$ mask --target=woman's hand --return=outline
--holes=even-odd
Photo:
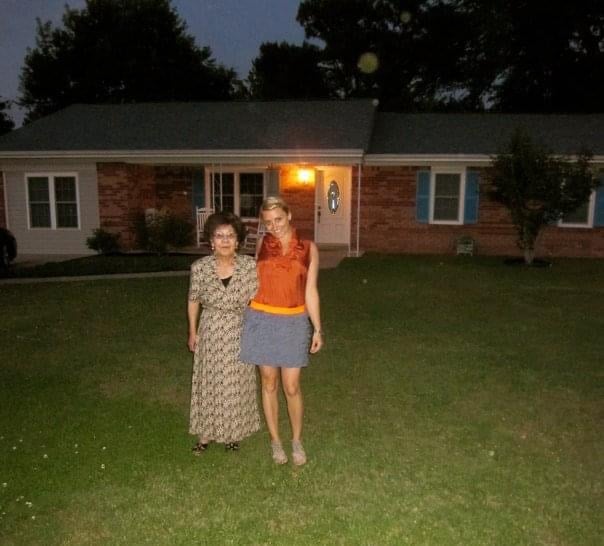
[[[195,352],[195,351],[197,344],[197,334],[195,333],[189,333],[188,340],[187,344],[190,351],[191,352]]]
[[[322,348],[323,344],[323,336],[322,332],[318,331],[314,331],[313,333],[310,351],[312,354],[316,353]]]

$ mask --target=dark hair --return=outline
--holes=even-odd
[[[244,242],[247,234],[247,229],[238,216],[230,212],[225,212],[221,211],[213,214],[208,217],[204,225],[204,237],[206,241],[209,241],[220,226],[227,225],[232,226],[237,236],[237,239],[240,244]]]

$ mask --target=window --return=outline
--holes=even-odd
[[[593,225],[595,201],[595,196],[596,192],[594,190],[591,194],[589,199],[577,209],[571,213],[565,214],[558,224],[563,227],[592,227]]]
[[[241,171],[237,172],[230,171],[221,173],[215,172],[210,176],[212,201],[215,211],[228,211],[237,214],[243,218],[258,218],[261,204],[265,194],[264,172]]]
[[[35,228],[51,228],[51,209],[48,178],[44,177],[33,177],[28,179],[29,204],[30,216],[30,227]]]
[[[235,208],[235,180],[234,173],[214,173],[213,186],[212,190],[214,198],[213,199],[213,207],[215,211],[226,211],[236,213]]]
[[[433,204],[433,209],[432,218],[433,222],[459,222],[460,210],[461,174],[439,173],[435,173],[434,177]]]
[[[240,215],[243,217],[259,217],[260,209],[264,196],[263,173],[240,173]]]
[[[446,224],[473,224],[478,221],[479,201],[479,172],[456,167],[446,168],[438,166],[430,170],[422,170],[417,172],[416,200],[416,220],[421,223]]]
[[[48,228],[52,229],[63,228],[79,228],[79,212],[76,177],[72,175],[32,175],[26,177],[30,228]]]

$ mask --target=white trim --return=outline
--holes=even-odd
[[[357,189],[357,208],[356,231],[356,257],[360,257],[360,221],[361,199],[362,173],[361,163],[358,164]]]
[[[282,150],[271,149],[267,150],[243,150],[239,149],[219,150],[121,150],[103,151],[91,150],[69,151],[0,151],[0,159],[61,159],[72,158],[102,161],[118,161],[142,163],[165,163],[182,164],[235,163],[240,164],[252,161],[270,163],[298,163],[303,162],[324,163],[328,161],[336,161],[348,164],[354,164],[363,158],[365,152],[361,149],[342,149],[324,150],[320,149]]]
[[[38,172],[24,172],[24,179],[27,223],[28,231],[48,230],[57,231],[80,231],[82,226],[81,219],[81,206],[79,188],[79,180],[77,172],[50,172],[40,171]],[[77,227],[57,227],[55,180],[57,177],[69,177],[74,179],[76,199]],[[31,227],[31,213],[29,197],[29,187],[28,182],[29,178],[48,178],[49,205],[50,211],[50,226],[46,227]]]
[[[439,165],[437,166],[432,166],[430,172],[430,190],[429,213],[429,223],[436,225],[463,225],[464,221],[465,209],[466,183],[466,176],[467,170],[459,166],[450,166]],[[459,175],[459,190],[457,220],[434,220],[434,213],[435,189],[436,174],[452,174]]]
[[[9,216],[8,209],[9,211],[8,204],[8,200],[7,181],[6,176],[4,171],[2,171],[3,188],[4,200],[4,205],[5,223],[6,229],[10,229]]]
[[[55,159],[103,162],[119,161],[129,163],[146,164],[203,165],[226,163],[234,165],[245,165],[251,162],[269,165],[275,163],[308,163],[323,164],[332,163],[344,166],[360,164],[364,166],[393,166],[391,165],[428,167],[438,164],[454,164],[475,167],[490,166],[494,155],[483,154],[365,154],[363,149],[340,149],[326,150],[316,149],[294,150],[243,150],[239,149],[219,150],[200,150],[92,150],[68,151],[57,150],[39,151],[0,151],[0,170],[4,170],[2,160],[42,160]],[[592,164],[604,165],[604,155],[593,155]]]
[[[493,156],[481,154],[383,154],[366,154],[364,164],[368,166],[395,165],[408,166],[425,166],[430,167],[434,165],[452,165],[475,166],[482,166],[490,164]]]
[[[364,165],[369,166],[394,165],[407,166],[431,166],[437,164],[461,164],[468,167],[472,167],[490,165],[495,154],[491,155],[487,154],[366,154],[364,157]],[[604,155],[594,155],[592,159],[592,164],[600,164],[604,163]],[[571,155],[570,160],[577,158]]]
[[[588,204],[588,208],[587,223],[565,223],[563,218],[558,221],[557,225],[561,228],[593,228],[595,212],[595,206],[596,190],[592,190],[589,199]]]

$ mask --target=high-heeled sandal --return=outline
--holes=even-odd
[[[286,454],[283,448],[281,443],[277,441],[271,442],[272,456],[273,461],[277,464],[282,465],[287,463],[288,459]]]
[[[299,466],[306,464],[307,460],[306,454],[301,442],[299,441],[292,441],[292,460],[294,465]]]
[[[203,452],[207,450],[209,444],[207,443],[197,442],[193,448],[192,449],[193,454],[197,456],[201,455]]]

